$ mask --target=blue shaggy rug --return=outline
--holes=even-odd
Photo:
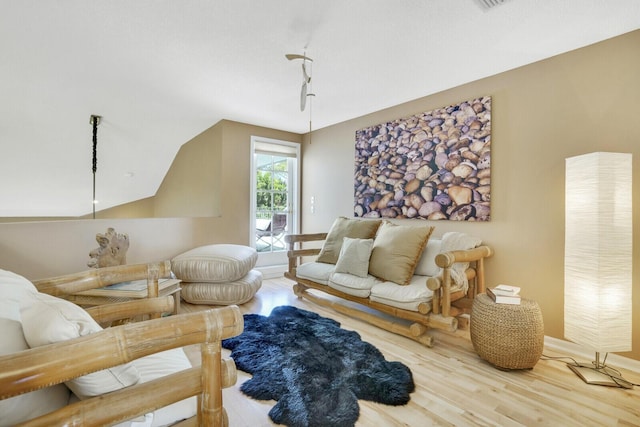
[[[293,427],[338,426],[353,426],[359,416],[358,398],[390,405],[405,405],[410,399],[410,394],[414,389],[412,374],[408,367],[399,362],[388,362],[376,347],[362,340],[358,333],[341,329],[339,323],[314,313],[289,306],[282,306],[274,309],[268,317],[254,314],[244,314],[244,332],[240,335],[223,341],[223,347],[232,350],[231,355],[239,369],[254,376],[241,385],[241,391],[250,397],[261,400],[276,400],[277,404],[270,410],[269,415],[273,422]]]

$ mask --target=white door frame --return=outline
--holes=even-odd
[[[284,152],[291,154],[295,153],[296,164],[293,171],[289,171],[289,178],[287,199],[288,203],[288,228],[287,233],[294,234],[298,232],[300,225],[300,170],[301,166],[300,153],[300,144],[292,142],[256,136],[251,136],[250,165],[250,171],[251,175],[250,182],[250,214],[249,241],[251,247],[256,247],[256,170],[255,157],[256,145],[268,144],[273,146],[275,154],[278,152],[278,146]],[[258,261],[255,267],[263,272],[263,276],[272,277],[280,276],[287,268],[288,262],[285,251],[258,253]]]

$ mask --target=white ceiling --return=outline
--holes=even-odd
[[[161,0],[0,0],[0,201],[0,216],[84,215],[91,212],[92,187],[90,114],[104,116],[98,131],[97,197],[100,209],[154,195],[180,146],[223,118],[300,133],[308,132],[309,115],[299,111],[300,63],[286,61],[284,54],[306,52],[313,60],[313,128],[321,128],[580,47],[640,28],[640,0],[509,0],[487,11],[475,0]]]

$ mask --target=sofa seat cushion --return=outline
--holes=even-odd
[[[140,374],[142,384],[192,367],[190,362],[182,348],[176,348],[137,359],[132,362]],[[168,405],[153,412],[153,417],[151,427],[171,425],[179,421],[195,416],[197,413],[197,397],[195,396]]]
[[[338,272],[332,274],[329,280],[328,286],[332,288],[357,297],[365,298],[369,297],[372,288],[375,284],[381,282],[373,276],[369,275],[365,278],[347,273],[336,273]]]
[[[399,308],[417,312],[420,303],[431,301],[433,292],[427,288],[426,284],[427,276],[422,276],[414,275],[411,279],[408,285],[401,286],[393,282],[388,281],[379,283],[372,287],[370,299],[373,301]]]
[[[206,304],[224,306],[234,304],[242,304],[251,300],[260,288],[262,284],[262,273],[257,270],[250,270],[245,276],[237,280],[225,283],[195,282],[186,282],[181,284],[181,296],[185,301],[195,304]]]
[[[321,262],[310,262],[302,264],[296,268],[296,276],[300,278],[316,282],[324,285],[328,285],[330,276],[332,275],[335,269],[335,265]]]
[[[247,246],[230,244],[213,244],[192,249],[173,258],[171,262],[173,272],[177,278],[184,282],[198,282],[221,283],[232,282],[242,278],[255,267],[258,257],[256,249]]]

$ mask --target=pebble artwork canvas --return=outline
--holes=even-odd
[[[491,96],[485,96],[431,111],[361,129],[355,133],[354,216],[367,218],[410,218],[431,220],[490,221],[491,159]]]

